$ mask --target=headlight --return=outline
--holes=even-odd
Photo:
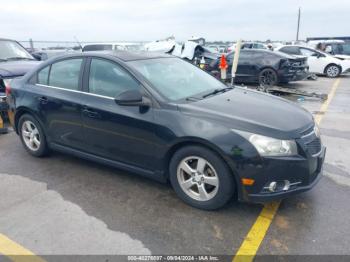
[[[292,156],[298,154],[297,144],[296,144],[295,140],[282,140],[269,137],[252,133],[239,130],[232,129],[232,131],[239,134],[248,140],[256,149],[261,156]]]
[[[260,155],[265,156],[286,156],[297,155],[297,146],[295,141],[293,140],[281,140],[273,138],[255,134],[251,134],[253,135],[250,135],[249,140],[254,146],[256,148]]]

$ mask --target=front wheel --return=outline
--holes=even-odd
[[[265,68],[267,69],[263,69],[259,74],[259,82],[260,86],[269,87],[275,86],[278,82],[278,77],[276,71],[271,68]]]
[[[325,69],[325,73],[327,77],[334,78],[339,76],[341,72],[341,68],[338,66],[334,64],[332,64],[328,65]]]
[[[222,207],[232,198],[235,189],[235,185],[233,176],[223,160],[216,154],[210,150],[199,146],[188,146],[177,151],[174,155],[170,163],[170,180],[173,187],[178,196],[185,202],[190,205],[197,208],[207,210],[214,210]]]

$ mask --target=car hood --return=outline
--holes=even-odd
[[[233,90],[191,103],[178,105],[180,111],[191,116],[217,122],[218,125],[222,124],[232,129],[244,131],[282,139],[300,138],[301,134],[310,128],[314,125],[313,117],[309,112],[294,103],[287,100],[259,92],[237,87]]]
[[[0,77],[16,77],[21,76],[25,74],[40,63],[39,61],[25,61],[20,61],[0,62]]]

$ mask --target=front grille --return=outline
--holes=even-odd
[[[321,142],[320,138],[318,138],[316,137],[315,139],[308,143],[306,143],[306,147],[308,152],[310,153],[308,154],[314,155],[318,154],[321,150]]]

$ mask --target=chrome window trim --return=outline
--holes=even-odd
[[[100,95],[86,92],[77,90],[68,89],[54,86],[39,84],[34,84],[37,86],[46,87],[60,90],[73,92],[75,93],[79,93],[93,96],[97,97],[104,98],[112,100],[114,100],[114,98],[112,97]]]

